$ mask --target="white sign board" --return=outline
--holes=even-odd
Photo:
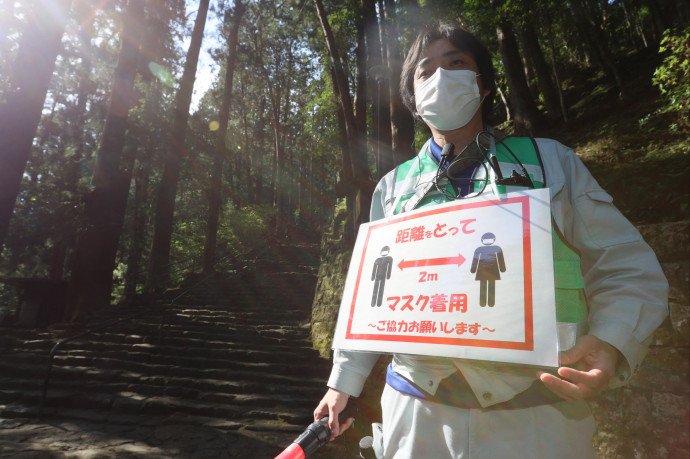
[[[558,356],[549,189],[539,189],[506,194],[500,200],[491,195],[423,208],[360,226],[344,289],[333,345],[337,349],[454,357],[557,367]]]

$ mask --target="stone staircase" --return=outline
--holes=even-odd
[[[113,326],[63,344],[55,355],[44,405],[41,411],[41,391],[49,361],[49,351],[56,341],[83,332],[85,324],[60,323],[45,329],[0,328],[0,457],[273,457],[290,444],[312,421],[312,411],[324,393],[330,365],[311,347],[309,316],[316,278],[313,264],[298,265],[282,255],[280,262],[262,260],[239,276],[191,279],[184,288],[167,294],[176,301],[146,302],[136,307],[113,307],[99,318],[102,324],[107,315],[113,320],[145,312]],[[312,458],[357,457],[348,442],[335,442],[324,446]]]

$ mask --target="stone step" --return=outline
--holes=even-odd
[[[112,330],[90,333],[85,340],[93,341],[99,339],[117,342],[135,342],[145,340],[165,339],[170,338],[192,339],[216,342],[231,342],[244,339],[253,340],[257,338],[268,341],[272,338],[282,340],[289,341],[295,345],[301,342],[305,344],[310,342],[308,325],[301,325],[296,322],[292,325],[264,324],[246,321],[236,321],[229,325],[222,324],[217,321],[211,322],[199,320],[182,324],[170,323],[164,324],[146,321],[132,321],[118,324],[116,334]],[[51,331],[30,331],[18,329],[0,329],[0,349],[11,349],[14,343],[20,341],[32,342],[36,347],[45,340],[45,345],[81,333],[84,329],[79,330],[71,328],[54,327]]]
[[[255,420],[244,420],[240,422],[233,420],[227,420],[211,417],[178,413],[171,416],[139,415],[124,414],[111,411],[97,410],[92,409],[82,410],[77,409],[44,407],[42,417],[68,419],[93,423],[123,426],[127,425],[148,426],[152,427],[162,424],[182,424],[190,426],[205,426],[217,428],[227,432],[242,429],[257,431],[269,431],[301,433],[304,429],[304,425],[295,425],[282,422]],[[0,404],[0,418],[23,419],[37,418],[39,410],[37,406],[30,406],[18,404]]]
[[[183,345],[200,346],[214,348],[222,348],[234,345],[242,346],[250,343],[266,346],[276,346],[285,345],[307,349],[312,347],[308,329],[289,327],[256,326],[251,329],[243,328],[238,328],[217,334],[195,330],[176,328],[164,329],[165,333],[152,333],[148,335],[120,334],[111,334],[102,339],[112,342],[131,343],[142,342],[163,345]]]
[[[269,308],[253,307],[246,311],[208,310],[192,311],[188,305],[182,305],[186,309],[178,310],[172,310],[163,314],[159,313],[145,315],[121,323],[126,327],[128,323],[185,324],[194,324],[194,323],[230,326],[237,325],[299,325],[302,321],[293,318],[292,311],[280,309],[276,310]],[[63,329],[72,329],[69,324],[63,324]],[[56,329],[60,327],[56,325],[51,328]],[[104,319],[101,323],[108,323]],[[112,319],[120,318],[116,316]]]
[[[134,415],[170,415],[181,413],[226,419],[244,423],[248,420],[264,420],[281,421],[289,424],[304,425],[310,423],[312,410],[318,401],[303,397],[282,396],[273,398],[257,395],[238,396],[232,399],[221,399],[212,393],[207,399],[189,400],[174,396],[159,395],[146,395],[124,391],[115,393],[78,391],[55,389],[48,392],[43,410],[53,408],[56,415],[63,409],[78,410],[111,410],[116,413]],[[20,391],[0,391],[0,404],[5,407],[0,413],[1,417],[9,418],[25,416],[28,409],[38,414],[41,394],[40,390],[24,390]]]
[[[25,416],[21,415],[20,408],[14,407],[14,417],[10,419],[0,417],[0,429],[3,433],[3,456],[17,458],[87,457],[92,458],[167,458],[174,457],[207,458],[249,457],[266,458],[275,457],[301,433],[306,426],[289,424],[279,421],[246,419],[241,422],[231,420],[178,413],[168,416],[119,414],[111,411],[61,409],[54,414],[49,407],[43,412],[43,420],[36,419],[36,411],[27,409]],[[338,442],[330,442],[318,449],[309,459],[326,459],[356,457],[358,448],[355,439],[349,448],[340,438]],[[6,407],[0,406],[0,412]]]
[[[318,352],[311,347],[311,343],[304,339],[282,338],[280,332],[269,331],[261,334],[254,333],[243,336],[234,336],[226,340],[212,340],[206,341],[202,339],[182,336],[150,336],[115,334],[94,334],[75,340],[62,343],[59,349],[64,352],[75,349],[82,349],[95,352],[104,351],[117,351],[148,352],[154,355],[198,355],[223,357],[234,349],[239,350],[249,349],[255,351],[268,351],[272,353],[284,352],[290,354],[297,352],[305,359],[318,357]],[[42,350],[48,351],[55,342],[47,340],[28,340],[14,341],[7,337],[1,337],[0,341],[4,341],[5,349],[17,351]]]
[[[280,321],[273,322],[268,320],[268,318],[260,319],[250,319],[226,321],[217,320],[211,321],[205,321],[200,319],[194,320],[190,320],[178,317],[176,317],[165,323],[158,323],[147,321],[140,321],[127,324],[120,329],[124,332],[136,328],[142,331],[148,331],[153,334],[159,331],[168,329],[189,332],[199,331],[213,335],[249,334],[258,330],[284,329],[304,338],[308,337],[308,328],[302,326],[300,321]]]
[[[297,333],[301,328],[306,335],[308,329],[307,322],[262,312],[262,313],[247,314],[237,317],[228,317],[218,316],[210,318],[200,317],[191,317],[180,314],[170,315],[164,318],[158,317],[132,319],[124,321],[117,325],[117,330],[123,332],[134,328],[152,331],[167,327],[191,330],[199,329],[213,333],[224,333],[228,331],[233,332],[239,330],[251,330],[255,328],[294,328]],[[79,329],[73,327],[67,324],[52,326],[50,333],[74,334],[85,329],[95,329],[100,326],[88,324]],[[31,338],[31,334],[23,331],[14,331],[13,336]]]
[[[259,262],[249,269],[241,281],[228,282],[222,285],[202,284],[194,286],[182,286],[176,289],[166,292],[166,299],[176,298],[175,303],[181,298],[210,298],[214,300],[211,304],[216,304],[218,299],[228,302],[238,298],[245,298],[254,299],[261,298],[277,289],[289,292],[291,297],[298,298],[313,296],[317,280],[317,274],[318,268],[290,263]]]
[[[296,332],[308,337],[308,324],[307,319],[298,318],[290,311],[274,310],[262,308],[255,308],[249,311],[237,312],[204,310],[197,314],[189,310],[189,306],[185,306],[182,310],[163,313],[158,312],[126,320],[117,324],[118,330],[144,329],[153,330],[169,327],[220,333],[236,330],[246,330],[252,327],[294,328]],[[0,327],[3,336],[11,336],[20,339],[36,339],[44,336],[53,337],[63,337],[83,332],[87,329],[94,329],[109,324],[129,315],[127,312],[110,312],[109,318],[105,317],[97,323],[79,324],[71,323],[59,323],[51,325],[50,329],[40,330]]]
[[[208,305],[221,303],[226,306],[240,303],[245,301],[249,305],[263,305],[267,307],[274,307],[273,305],[262,303],[266,298],[270,298],[276,290],[289,294],[289,299],[309,299],[314,293],[317,278],[313,275],[304,276],[291,273],[276,273],[270,274],[258,273],[250,281],[252,288],[244,288],[231,291],[219,292],[212,290],[197,289],[189,290],[175,290],[167,292],[167,301],[176,304],[183,304],[191,299],[195,301],[202,299],[209,299]]]
[[[105,400],[105,393],[113,397],[123,393],[131,397],[170,397],[185,401],[197,401],[239,406],[248,406],[265,409],[282,406],[286,401],[290,404],[301,403],[314,406],[323,395],[322,386],[303,387],[299,390],[283,390],[275,385],[269,389],[265,384],[263,388],[258,384],[246,384],[246,388],[239,383],[207,380],[197,383],[179,378],[142,378],[134,383],[112,381],[106,382],[90,379],[81,381],[58,379],[52,380],[46,392],[46,404],[51,406],[53,397],[57,399],[60,406],[68,400],[71,408],[82,403],[87,408],[95,396],[99,400]],[[32,400],[33,395],[38,394],[39,400],[43,381],[36,379],[0,378],[0,403],[7,403]],[[98,405],[104,410],[110,407]],[[68,398],[63,394],[72,394]]]
[[[201,392],[240,393],[260,393],[285,394],[296,393],[316,395],[322,392],[326,381],[325,377],[277,373],[269,371],[245,371],[211,370],[195,371],[191,369],[177,368],[171,369],[166,373],[145,373],[116,369],[104,369],[87,366],[78,367],[53,366],[50,375],[49,388],[57,387],[65,381],[77,385],[93,384],[97,386],[106,383],[119,383],[136,385],[147,384],[169,388]],[[7,376],[0,378],[0,390],[13,387],[12,379],[37,380],[36,384],[43,384],[47,371],[47,365],[25,363],[19,365],[2,362],[0,366],[0,374]]]
[[[146,425],[157,426],[166,419],[181,418],[183,423],[203,425],[228,431],[269,432],[268,437],[288,433],[293,440],[312,420],[312,411],[323,395],[331,365],[312,348],[309,323],[318,263],[318,246],[314,246],[314,260],[304,260],[299,249],[281,248],[279,263],[269,259],[252,264],[252,273],[195,285],[193,278],[177,290],[168,292],[167,300],[133,306],[108,308],[99,315],[99,322],[90,324],[60,323],[43,330],[0,329],[0,419],[25,419],[37,416],[49,361],[49,351],[57,341],[126,317],[124,321],[63,344],[54,357],[43,413],[44,418],[121,424],[135,427]],[[325,454],[320,457],[342,457]]]
[[[286,347],[271,349],[267,346],[263,349],[220,349],[188,348],[176,346],[155,346],[147,344],[132,345],[94,342],[86,344],[76,341],[65,344],[56,354],[56,359],[78,358],[96,365],[99,359],[119,360],[126,364],[134,363],[141,364],[189,366],[195,368],[210,368],[225,367],[232,363],[245,363],[262,362],[268,364],[288,364],[300,366],[307,364],[322,365],[318,360],[317,354],[311,349],[304,350]],[[13,353],[26,355],[31,354],[37,349],[30,348],[26,349],[16,348]],[[44,358],[39,351],[39,355],[29,357],[43,362]],[[47,359],[49,353],[47,348],[42,348],[43,353]]]
[[[129,346],[144,348],[169,347],[178,348],[182,347],[215,351],[229,348],[265,350],[298,350],[305,356],[317,355],[305,331],[286,328],[268,328],[260,330],[245,330],[240,329],[223,333],[205,333],[201,330],[189,330],[168,327],[160,330],[151,330],[140,329],[120,330],[116,333],[94,333],[83,336],[71,341],[66,341],[59,346],[62,349],[72,348],[77,345],[92,349],[100,349],[107,345],[117,349]],[[59,334],[55,336],[42,334],[33,339],[18,338],[3,333],[0,329],[0,350],[8,351],[13,350],[50,350],[58,340],[64,340],[70,334]]]
[[[100,357],[145,363],[151,363],[167,365],[177,365],[195,367],[218,367],[230,361],[235,362],[295,363],[304,362],[306,358],[301,351],[240,349],[212,350],[176,348],[168,347],[157,347],[145,344],[139,346],[123,345],[105,345],[100,349],[95,349],[78,346],[73,342],[67,344],[61,355],[85,357],[96,360]],[[99,343],[91,343],[90,346],[95,346]],[[179,349],[179,353],[175,354],[175,349]]]
[[[124,358],[114,358],[104,355],[91,355],[85,351],[72,351],[66,355],[55,355],[53,362],[54,367],[90,367],[103,370],[119,370],[128,371],[145,375],[178,375],[189,376],[189,373],[199,373],[222,374],[226,377],[232,378],[236,372],[252,372],[291,376],[296,375],[306,378],[313,377],[326,378],[328,374],[328,366],[322,361],[305,362],[300,360],[292,363],[282,360],[271,363],[253,360],[244,361],[226,360],[196,359],[191,358],[179,359],[172,358],[160,359],[155,363],[147,363],[136,360],[136,356],[128,355]],[[39,355],[29,352],[24,353],[11,353],[4,356],[2,364],[9,367],[28,364],[48,366],[48,355]]]
[[[52,366],[50,373],[50,388],[56,381],[64,381],[76,385],[113,383],[136,384],[146,384],[171,388],[179,387],[199,391],[214,391],[226,393],[248,393],[253,391],[269,393],[290,392],[312,392],[315,388],[319,392],[323,390],[326,380],[322,375],[313,376],[275,373],[268,368],[261,372],[255,371],[221,371],[206,370],[202,372],[169,370],[165,373],[149,372],[145,373],[126,370],[98,368],[89,366]],[[47,365],[33,364],[10,365],[3,362],[0,366],[3,375],[0,379],[0,389],[11,386],[11,379],[34,379],[42,385],[48,371]]]

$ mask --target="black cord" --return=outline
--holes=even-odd
[[[475,137],[474,142],[485,161],[474,160],[473,165],[475,169],[480,166],[484,169],[484,178],[480,179],[460,177],[453,176],[448,170],[452,162],[449,161],[447,156],[442,155],[434,180],[434,184],[438,192],[450,199],[454,200],[467,198],[477,196],[483,193],[489,181],[489,173],[486,163],[488,163],[492,170],[496,173],[497,179],[496,183],[500,185],[522,185],[534,189],[535,187],[523,163],[505,142],[505,139],[512,137],[511,136],[501,139],[493,133],[488,131],[481,131]],[[485,134],[493,138],[497,145],[502,145],[506,150],[511,155],[522,172],[522,176],[514,170],[512,176],[504,178],[500,169],[497,159],[488,155],[488,149],[482,147],[480,137]],[[452,186],[454,181],[477,182],[483,182],[483,185],[479,191],[470,192],[463,196],[458,194],[452,195],[439,185],[443,171]]]
[[[488,182],[488,170],[486,166],[483,162],[476,160],[469,166],[476,168],[480,166],[484,168],[484,173],[487,178],[481,179],[462,177],[455,177],[448,173],[445,174],[451,186],[453,181],[461,181],[473,183],[476,182],[483,182],[481,189],[477,191],[468,190],[468,195],[460,195],[458,194],[452,195],[439,185],[439,182],[441,178],[441,174],[444,170],[439,166],[437,169],[436,177],[434,179],[434,184],[438,192],[442,194],[448,198],[453,200],[464,199],[477,196],[484,192]]]
[[[523,182],[533,190],[535,187],[524,165],[520,160],[506,144],[504,140],[513,136],[504,137],[503,140],[490,131],[482,131],[476,135],[475,141],[482,152],[479,141],[479,137],[483,134],[489,135],[496,141],[497,145],[503,145],[503,146],[513,158],[522,171],[522,176]],[[514,175],[505,179],[500,179],[496,182],[499,184],[521,184],[519,183],[509,183],[512,182],[516,182],[516,180],[519,176]],[[501,177],[502,175],[498,166],[493,164],[485,151],[484,150],[483,154],[498,176]]]

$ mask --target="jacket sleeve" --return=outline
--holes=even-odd
[[[328,381],[327,386],[356,397],[360,395],[367,378],[369,374],[379,358],[380,354],[342,350],[336,349],[334,352],[333,367]]]
[[[568,208],[564,209],[563,228],[566,237],[580,253],[585,290],[589,307],[589,333],[614,346],[626,359],[618,369],[618,380],[612,386],[625,382],[639,366],[647,351],[647,346],[653,332],[667,316],[668,284],[656,256],[637,230],[620,212],[613,204],[613,198],[601,188],[581,161],[572,150],[555,142],[565,176],[565,187],[561,192],[567,193]]]
[[[367,378],[377,361],[380,355],[376,353],[359,352],[336,349],[334,352],[333,365],[331,373],[327,385],[332,388],[346,393],[352,396],[359,396]],[[370,212],[370,222],[384,218],[384,201],[386,193],[386,179],[384,178],[378,184],[373,194]]]

